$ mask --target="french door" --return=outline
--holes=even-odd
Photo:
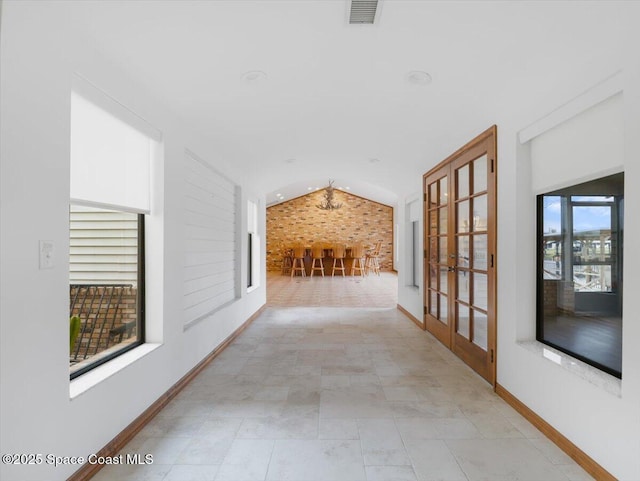
[[[496,144],[496,127],[494,126],[463,147],[424,176],[425,276],[425,327],[431,333],[489,382],[495,386],[496,316]]]

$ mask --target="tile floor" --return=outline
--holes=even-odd
[[[93,480],[216,481],[514,481],[586,480],[591,479],[582,469],[491,391],[491,387],[430,335],[420,330],[394,307],[273,307],[271,293],[270,306],[217,358],[126,446],[123,452],[155,455],[152,466],[109,466],[100,471]],[[349,286],[355,289],[371,279]],[[277,283],[277,289],[286,289],[286,283]]]
[[[291,307],[295,306],[318,307],[397,307],[397,276],[391,272],[382,272],[380,276],[374,275],[362,276],[330,276],[298,277],[283,276],[278,273],[269,272],[267,278],[267,297],[269,306]]]

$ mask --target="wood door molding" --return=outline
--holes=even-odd
[[[494,125],[489,128],[470,141],[468,142],[435,166],[426,173],[423,177],[426,177],[445,166],[458,157],[467,150],[483,142],[489,137],[493,136],[496,141],[494,144],[497,142],[497,125]]]
[[[448,209],[447,248],[447,261],[449,266],[447,295],[448,307],[447,325],[432,317],[425,306],[424,324],[427,330],[494,386],[496,382],[497,348],[497,214],[497,126],[493,125],[450,155],[423,175],[424,211],[424,237],[425,253],[423,285],[424,289],[424,305],[429,306],[429,281],[435,274],[431,272],[431,259],[425,255],[433,246],[429,243],[430,221],[428,199],[428,189],[430,184],[443,177],[447,176],[449,198],[447,202]],[[457,232],[458,177],[457,169],[472,163],[486,153],[487,159],[487,183],[486,187],[487,217],[486,233],[487,237],[487,268],[481,267],[479,274],[486,274],[487,282],[487,305],[486,309],[487,327],[487,335],[486,350],[472,343],[473,331],[468,339],[457,333],[457,304],[466,305],[464,301],[458,301],[457,279],[459,264],[457,239],[466,236],[471,240],[475,234],[475,229]],[[469,193],[469,199],[479,198],[484,195],[484,190],[476,191],[474,186],[474,191]],[[467,266],[461,269],[476,272],[476,267]],[[469,306],[469,312],[478,312],[476,307]],[[466,196],[462,196],[462,201],[466,202]],[[484,307],[479,311],[485,313]]]

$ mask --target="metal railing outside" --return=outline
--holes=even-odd
[[[81,328],[70,356],[71,365],[92,357],[126,340],[136,337],[137,317],[136,303],[137,297],[137,290],[130,284],[71,284],[70,289],[70,316],[78,316],[81,320]]]

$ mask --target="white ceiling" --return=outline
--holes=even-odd
[[[564,101],[567,94],[586,89],[614,72],[620,66],[619,51],[625,2],[516,2],[387,0],[382,3],[377,25],[347,25],[348,0],[163,1],[67,2],[66,7],[82,38],[95,43],[104,55],[210,141],[218,151],[270,204],[281,189],[288,196],[305,194],[309,185],[325,186],[330,178],[349,185],[353,193],[389,204],[396,203],[398,196],[420,191],[420,175],[470,139],[498,121],[507,112],[528,112],[522,121],[532,120]],[[414,69],[429,72],[433,78],[431,85],[414,85],[405,76]],[[244,72],[260,70],[268,75],[262,82],[243,81]]]
[[[284,202],[308,193],[326,188],[331,180],[334,188],[363,197],[374,200],[385,205],[392,206],[397,202],[397,195],[388,189],[356,179],[338,178],[334,179],[320,178],[313,179],[304,179],[279,188],[275,191],[268,193],[266,198],[267,206],[273,205]]]

